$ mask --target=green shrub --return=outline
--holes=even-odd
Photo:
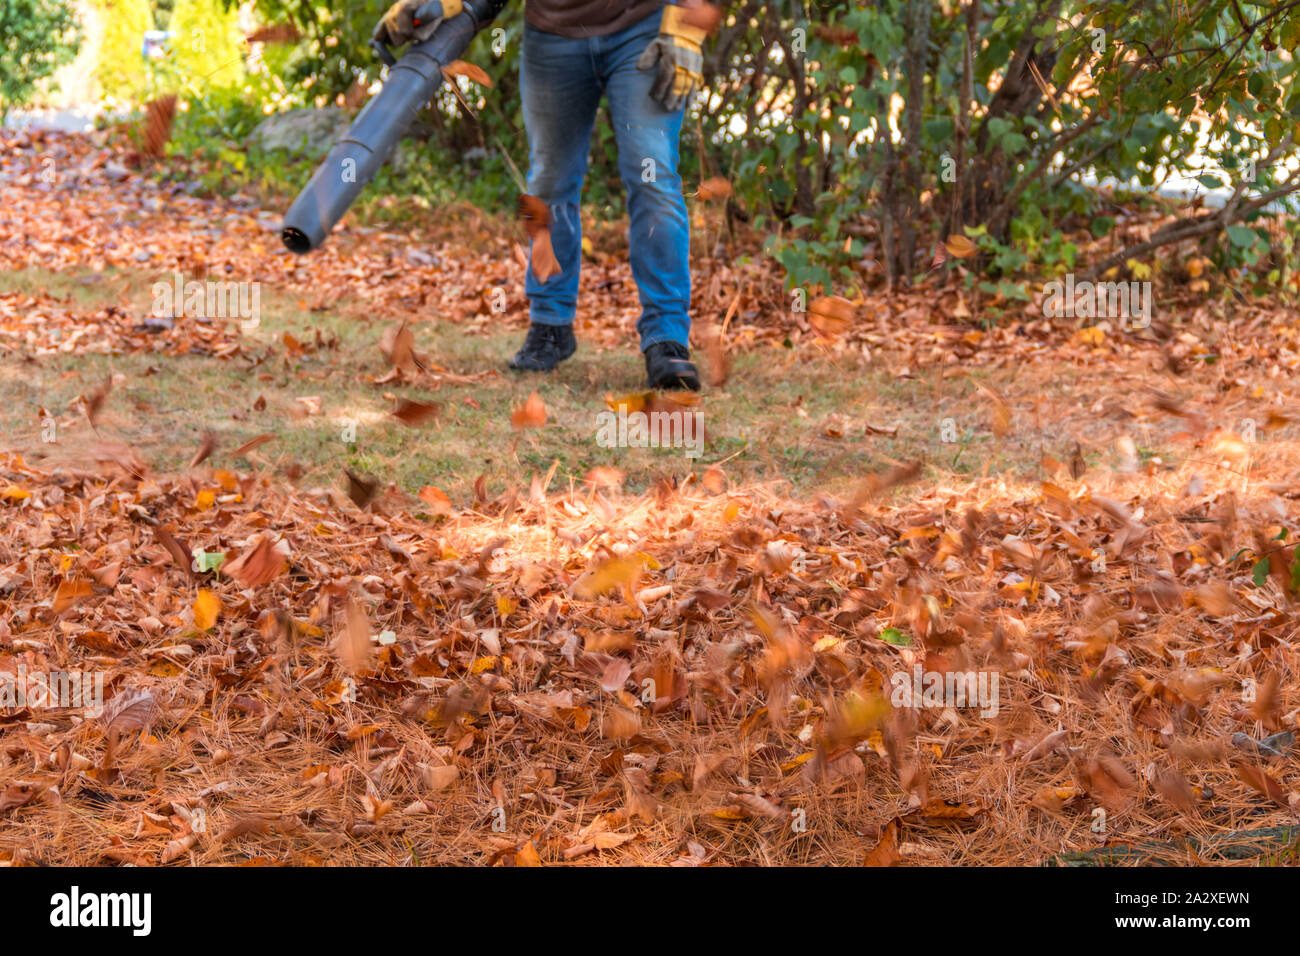
[[[13,107],[28,102],[37,89],[40,81],[52,75],[56,69],[74,57],[80,38],[79,29],[66,0],[0,0],[0,123]]]

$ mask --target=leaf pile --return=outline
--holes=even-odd
[[[1291,744],[1297,723],[1294,546],[1279,535],[1277,496],[1240,494],[1217,472],[1180,497],[1165,476],[1132,478],[1121,501],[1066,476],[1032,490],[994,483],[900,500],[791,502],[757,488],[728,490],[720,471],[634,499],[603,482],[567,493],[547,493],[544,482],[434,519],[420,500],[377,499],[361,511],[339,493],[286,491],[264,476],[202,467],[175,479],[101,465],[99,472],[40,471],[9,455],[0,467],[6,537],[0,547],[0,671],[84,670],[103,674],[107,706],[99,718],[33,707],[0,710],[6,830],[31,835],[16,858],[34,862],[467,862],[530,865],[582,860],[679,863],[1033,862],[1050,853],[1179,832],[1197,835],[1293,821],[1300,778]],[[1000,712],[890,706],[891,680],[923,670],[997,672]],[[1251,576],[1260,555],[1270,559],[1261,587]]]

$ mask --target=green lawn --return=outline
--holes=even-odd
[[[577,355],[552,374],[520,376],[504,367],[523,336],[519,327],[483,334],[449,322],[430,321],[415,326],[416,348],[427,356],[434,371],[415,383],[372,384],[390,368],[378,345],[384,329],[346,301],[313,313],[295,300],[263,287],[260,327],[245,334],[240,357],[62,354],[11,367],[0,376],[0,394],[12,448],[39,449],[39,408],[71,424],[60,433],[68,441],[91,436],[90,425],[69,406],[112,375],[121,377],[99,418],[97,439],[128,443],[149,466],[164,473],[184,469],[209,430],[219,443],[209,463],[219,467],[269,467],[297,473],[303,485],[341,484],[344,468],[372,475],[414,494],[426,483],[441,487],[459,506],[472,502],[475,479],[485,473],[490,495],[557,465],[552,490],[581,479],[595,466],[614,466],[626,473],[628,490],[642,491],[659,479],[720,463],[733,482],[783,482],[787,491],[841,493],[864,475],[916,457],[924,459],[933,479],[1002,471],[1035,474],[1042,440],[1059,438],[1023,428],[1010,437],[994,438],[973,383],[988,380],[984,373],[943,378],[937,369],[923,369],[903,378],[852,353],[766,346],[737,354],[727,384],[705,390],[701,405],[708,442],[701,458],[692,460],[680,449],[601,448],[595,439],[606,398],[644,389],[642,357],[633,350],[599,350],[581,342]],[[153,275],[124,273],[25,273],[0,273],[0,291],[47,292],[79,310],[126,303],[143,315]],[[442,404],[440,417],[418,427],[405,426],[390,415],[397,398]],[[548,408],[545,427],[520,431],[512,427],[509,415],[535,388]],[[246,457],[229,457],[240,444],[267,432],[278,436]],[[318,334],[338,346],[295,354],[284,335],[311,344]],[[961,422],[956,443],[940,441],[940,422],[947,415]]]

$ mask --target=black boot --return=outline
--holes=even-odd
[[[518,371],[549,371],[574,354],[578,346],[571,325],[546,325],[534,323],[530,326],[524,345],[509,363],[509,368]]]
[[[644,353],[649,387],[656,389],[688,389],[697,392],[700,388],[700,381],[697,369],[689,360],[689,350],[684,346],[675,342],[661,342],[648,347]]]

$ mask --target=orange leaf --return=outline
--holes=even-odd
[[[901,860],[899,844],[899,828],[898,819],[890,820],[882,830],[880,839],[874,848],[868,851],[863,862],[863,866],[872,867],[888,867],[897,866]]]
[[[976,246],[967,236],[959,234],[952,234],[944,241],[944,246],[948,253],[956,258],[967,258],[975,254]]]
[[[681,4],[681,22],[701,30],[710,35],[716,30],[722,20],[722,11],[720,7],[712,3],[706,2],[692,2],[688,1]]]
[[[201,631],[210,630],[216,623],[222,610],[222,603],[217,595],[206,589],[201,589],[193,605],[193,614],[195,627]]]
[[[460,60],[456,60],[442,68],[443,75],[448,78],[456,76],[466,76],[472,81],[488,88],[494,88],[494,82],[483,69],[477,65]]]
[[[540,198],[527,194],[521,194],[517,201],[518,214],[531,241],[531,263],[534,274],[540,282],[547,282],[552,276],[560,274],[562,270],[554,254],[550,233],[550,216],[548,207]]]
[[[729,197],[734,192],[731,184],[726,178],[716,176],[708,179],[701,183],[696,194],[697,199],[703,201]]]
[[[225,564],[221,569],[223,574],[232,578],[247,588],[265,584],[277,577],[287,566],[289,555],[289,547],[287,542],[283,540],[273,543],[268,537],[258,536],[246,550],[233,560]]]
[[[420,425],[435,418],[440,414],[442,407],[440,403],[424,403],[402,398],[391,414],[405,425],[412,426]]]
[[[537,392],[532,392],[523,405],[511,413],[511,425],[517,429],[539,427],[546,423],[547,417],[545,405]]]
[[[853,303],[846,299],[836,296],[819,296],[809,306],[809,325],[822,337],[828,339],[834,338],[844,333],[855,323],[857,310]]]
[[[82,580],[65,581],[59,585],[52,603],[52,609],[55,614],[60,614],[82,599],[93,595],[93,586],[90,581]]]
[[[433,506],[434,514],[449,514],[452,510],[450,500],[446,493],[434,486],[426,485],[418,493],[418,498]]]

